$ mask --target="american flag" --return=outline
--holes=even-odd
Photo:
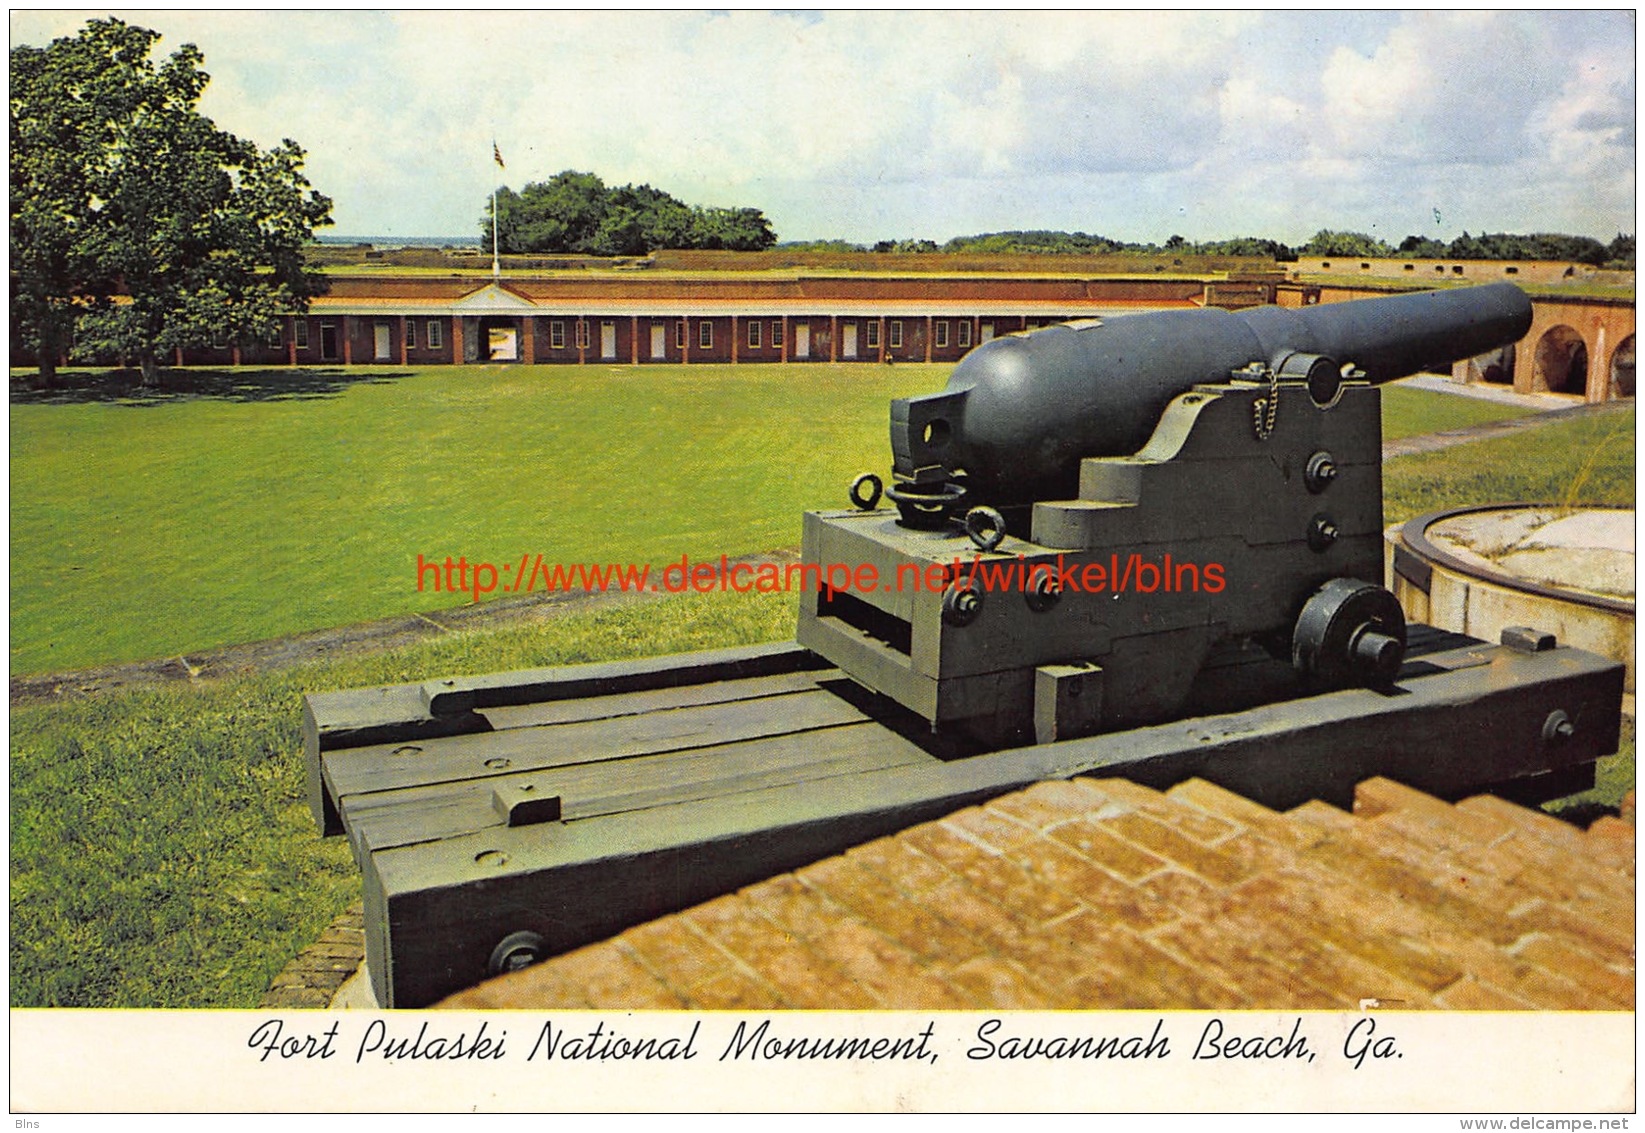
[[[497,165],[501,168],[506,168],[503,158],[497,145],[494,140],[493,149],[494,159]]]

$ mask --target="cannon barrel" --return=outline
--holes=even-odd
[[[1005,505],[1073,495],[1082,458],[1133,454],[1147,442],[1167,404],[1199,383],[1227,383],[1235,373],[1306,382],[1318,403],[1327,404],[1348,367],[1375,384],[1450,364],[1517,341],[1529,330],[1532,314],[1529,298],[1513,284],[1504,283],[1291,309],[1269,306],[1230,312],[1212,308],[1131,315],[996,339],[980,346],[958,364],[943,392],[893,401],[891,431],[895,475],[907,484],[962,483],[970,501]]]

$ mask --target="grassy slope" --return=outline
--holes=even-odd
[[[1635,460],[1635,423],[1631,403],[1611,412],[1529,430],[1514,435],[1462,445],[1387,462],[1384,467],[1384,518],[1390,525],[1429,511],[1468,504],[1517,501],[1571,504],[1600,503],[1634,505]]]
[[[451,636],[403,650],[206,685],[143,689],[14,708],[11,713],[11,1001],[13,1006],[254,1007],[276,972],[360,893],[360,879],[343,839],[320,840],[305,802],[300,734],[303,692],[427,679],[434,676],[637,656],[792,638],[794,605],[790,596],[694,595],[559,619],[548,627]]]

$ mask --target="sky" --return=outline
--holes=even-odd
[[[782,240],[933,238],[1015,229],[1062,229],[1138,241],[1266,236],[1299,246],[1321,228],[1450,240],[1464,232],[1566,232],[1603,239],[1635,231],[1635,21],[1633,11],[1039,13],[820,11],[11,11],[11,44],[42,45],[108,13],[163,33],[160,53],[194,42],[212,79],[200,107],[222,127],[267,147],[289,136],[307,149],[309,180],[335,201],[332,234],[387,237],[477,235],[489,192],[578,168],[610,184],[648,183],[694,205],[761,208]]]

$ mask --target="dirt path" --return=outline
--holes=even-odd
[[[605,592],[567,592],[513,596],[421,614],[411,614],[165,658],[56,673],[10,677],[10,703],[17,705],[126,687],[179,682],[199,682],[228,675],[276,671],[330,657],[391,649],[451,633],[479,629],[499,629],[541,622],[569,613],[651,600],[658,595],[646,593],[624,593],[613,589]],[[777,551],[733,560],[732,564],[798,561],[798,551]]]
[[[577,592],[509,597],[422,614],[407,615],[199,652],[182,656],[57,673],[17,677],[10,679],[10,703],[16,705],[125,687],[186,681],[196,682],[233,674],[265,672],[306,664],[329,656],[395,648],[452,632],[483,628],[495,629],[541,621],[574,611],[649,600],[649,595],[612,592]],[[1388,441],[1382,445],[1383,459],[1431,451],[1577,417],[1633,411],[1633,402],[1611,402],[1552,410],[1533,415]],[[786,550],[735,560],[750,563],[796,561],[797,552]]]

